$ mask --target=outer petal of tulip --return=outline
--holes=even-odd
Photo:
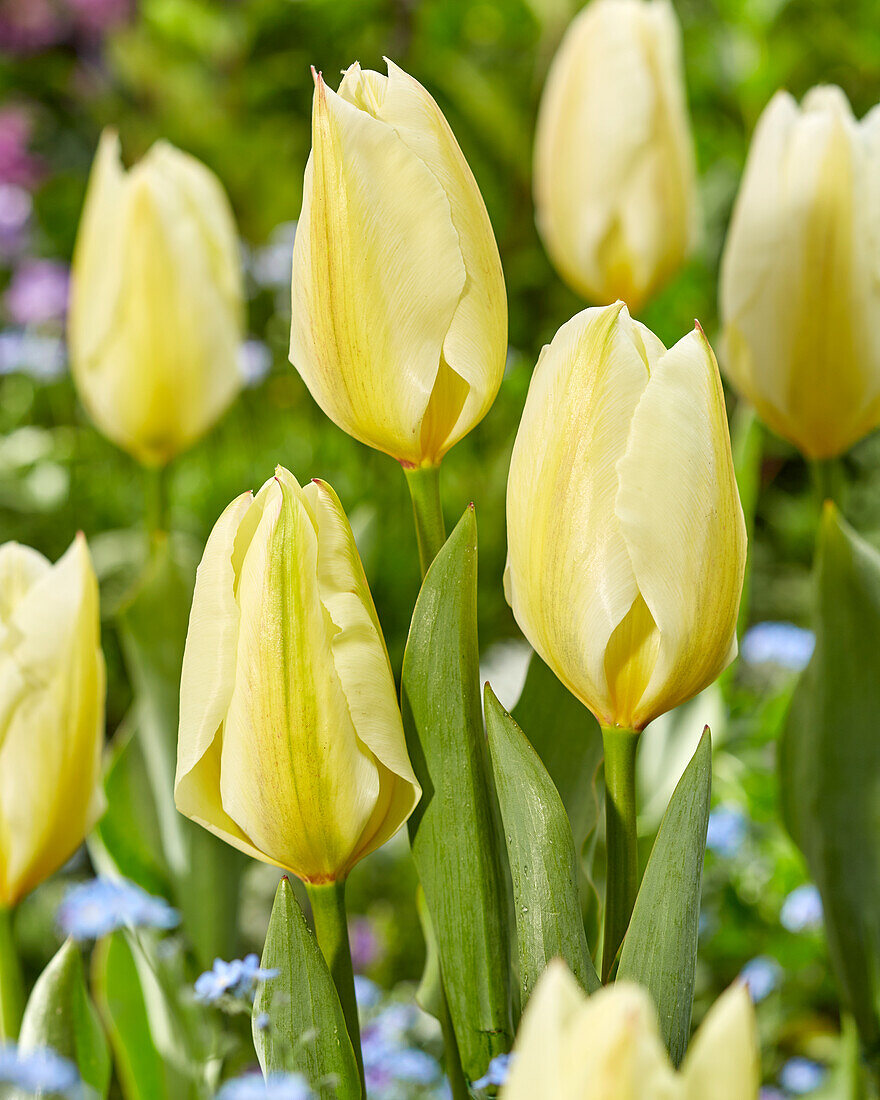
[[[684,1086],[683,1100],[754,1100],[758,1095],[760,1083],[760,1062],[757,1030],[753,1005],[744,984],[736,984],[727,990],[712,1007],[692,1040],[682,1071]]]
[[[394,834],[413,809],[421,792],[409,765],[393,679],[378,622],[348,522],[333,491],[321,482],[304,489],[281,467],[252,502],[247,494],[233,503],[221,517],[209,541],[198,576],[183,668],[176,796],[178,808],[238,848],[316,883],[345,876],[354,863]]]
[[[569,1049],[571,1033],[586,1002],[583,991],[562,960],[553,960],[536,985],[523,1017],[515,1046],[508,1080],[501,1093],[503,1100],[532,1100],[541,1096],[561,1100],[579,1100],[568,1077],[571,1054]]]
[[[686,103],[678,21],[669,0],[593,0],[573,21],[551,66],[539,112],[535,149],[535,201],[538,226],[547,250],[563,278],[583,297],[602,303],[622,298],[634,313],[681,265],[697,234],[695,164]]]
[[[508,548],[505,590],[518,623],[533,647],[601,723],[636,729],[706,686],[734,655],[733,630],[745,564],[745,530],[735,484],[722,394],[714,360],[701,334],[686,338],[669,351],[620,304],[585,310],[562,327],[542,356],[534,374],[512,454],[507,496]]]
[[[642,621],[652,623],[641,636],[649,639],[644,646],[628,645],[640,655],[651,654],[640,675],[630,676],[632,728],[642,728],[649,720],[689,699],[714,680],[736,655],[736,623],[744,575],[747,537],[733,466],[723,392],[713,351],[699,326],[658,360],[633,417],[627,449],[618,466],[619,486],[616,511],[640,592]],[[626,622],[637,635],[640,629],[635,615]],[[606,653],[606,671],[610,678],[616,674]]]
[[[100,646],[97,585],[84,537],[80,535],[54,567],[34,551],[11,543],[0,548],[0,614],[3,620],[3,645],[0,657],[0,881],[0,905],[12,906],[64,863],[77,848],[102,811],[101,762],[104,726],[105,669]]]
[[[389,77],[351,66],[336,94],[317,76],[313,113],[313,150],[306,170],[303,205],[293,252],[291,359],[323,410],[348,433],[410,465],[433,464],[485,414],[500,384],[506,353],[506,306],[500,262],[485,208],[473,177],[439,108],[422,86],[389,61]]]
[[[238,360],[242,326],[242,292],[237,240],[232,216],[219,183],[203,165],[165,143],[159,143],[127,174],[120,164],[118,139],[110,133],[103,135],[92,173],[74,256],[69,331],[72,369],[80,396],[101,431],[145,464],[162,464],[195,441],[220,415],[242,384]]]
[[[809,92],[800,108],[785,91],[777,94],[762,115],[755,132],[722,258],[720,300],[724,324],[723,367],[731,380],[771,428],[795,444],[809,458],[826,458],[842,453],[880,422],[880,329],[876,290],[880,269],[880,198],[876,184],[880,152],[880,111],[874,110],[857,123],[844,94],[835,87],[818,87]]]

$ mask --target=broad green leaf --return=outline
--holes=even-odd
[[[264,1073],[276,1071],[297,1071],[303,1074],[319,1095],[327,1100],[360,1100],[361,1092],[357,1064],[338,995],[325,960],[300,908],[288,879],[284,876],[278,886],[265,942],[261,965],[265,968],[278,968],[279,977],[261,983],[255,1000],[253,1037],[257,1055]],[[269,1015],[269,1027],[257,1026],[262,1013]]]
[[[148,781],[139,739],[127,723],[118,729],[105,755],[104,786],[108,807],[87,842],[94,865],[107,874],[117,873],[135,882],[150,893],[169,897],[172,891],[162,851],[162,844],[153,797]]]
[[[662,1033],[674,1065],[680,1065],[689,1039],[695,978],[701,889],[711,790],[711,737],[707,726],[693,757],[675,789],[660,826],[635,903],[633,914],[623,943],[617,977],[637,982],[650,991],[657,1007]]]
[[[755,515],[761,484],[761,474],[764,438],[764,428],[754,411],[745,401],[739,401],[734,413],[731,426],[731,442],[736,480],[746,525],[748,546],[751,551]],[[737,636],[741,637],[748,623],[751,585],[751,554],[749,552],[744,580],[737,626]]]
[[[58,951],[38,979],[32,991],[24,1013],[19,1039],[20,1048],[24,1051],[49,1047],[76,1065],[83,1081],[100,1097],[106,1097],[109,1089],[111,1070],[109,1049],[100,1021],[86,989],[80,950],[72,940],[68,940]]]
[[[829,952],[846,1008],[853,1014],[866,1051],[876,1056],[880,1043],[880,761],[880,555],[847,525],[832,504],[825,507],[819,534],[816,574],[816,647],[810,664],[796,688],[780,747],[781,796],[786,824],[803,854],[822,896]]]
[[[178,722],[180,673],[192,594],[193,574],[177,562],[167,539],[158,541],[142,582],[118,616],[121,641],[135,696],[135,721],[139,743],[151,789],[165,859],[173,884],[174,900],[183,915],[185,929],[192,940],[201,965],[209,967],[216,956],[226,957],[235,954],[236,923],[240,876],[246,863],[245,857],[178,813],[173,798]]]
[[[112,1046],[116,1071],[124,1100],[174,1100],[195,1095],[192,1083],[176,1070],[171,1062],[163,1059],[155,1044],[137,966],[124,933],[116,932],[96,943],[92,959],[92,986],[96,1002]]]
[[[488,740],[503,824],[512,881],[518,947],[521,1002],[523,1009],[547,963],[555,957],[562,957],[588,993],[596,990],[600,983],[588,951],[579,901],[577,859],[569,820],[560,797],[544,765],[517,724],[497,700],[488,682],[484,693]]]
[[[480,705],[476,609],[477,573],[476,521],[470,506],[427,572],[415,609],[403,661],[402,707],[411,761],[424,793],[409,823],[412,850],[438,943],[444,986],[465,1075],[472,1079],[481,1075],[493,1056],[508,1051],[512,1040],[508,899],[498,810],[495,803]]]
[[[567,689],[537,654],[532,654],[525,683],[519,700],[511,712],[513,717],[537,753],[554,783],[569,816],[576,849],[580,855],[586,840],[595,831],[600,809],[595,780],[603,757],[601,730],[593,715]]]

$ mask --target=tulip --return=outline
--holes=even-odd
[[[12,907],[62,865],[74,853],[104,809],[101,768],[104,728],[105,668],[100,643],[98,588],[84,536],[80,535],[54,566],[37,551],[10,541],[0,548],[0,815],[0,909]]]
[[[669,0],[594,0],[573,20],[551,65],[539,111],[534,156],[534,185],[537,225],[551,259],[564,280],[583,297],[603,304],[621,297],[635,313],[680,268],[695,239],[697,229],[694,155],[685,95],[679,25]]]
[[[724,333],[721,358],[728,377],[770,427],[814,460],[840,455],[880,423],[880,295],[877,288],[877,221],[880,209],[876,160],[880,131],[880,109],[876,108],[858,123],[843,92],[837,87],[816,87],[807,94],[800,109],[789,94],[779,91],[766,108],[756,128],[723,254],[720,295]]]
[[[697,1032],[680,1073],[673,1070],[661,1041],[656,1012],[648,992],[626,981],[606,987],[587,998],[561,960],[552,961],[537,985],[523,1017],[506,1086],[501,1089],[501,1100],[611,1100],[751,1100],[757,1099],[760,1078],[756,1027],[753,1006],[743,985],[734,985],[716,1002]]]
[[[238,360],[243,321],[242,282],[237,234],[228,201],[217,178],[198,161],[162,141],[154,145],[143,160],[126,174],[120,159],[119,139],[107,130],[101,138],[91,175],[73,259],[68,337],[73,377],[82,401],[99,430],[145,465],[161,466],[200,437],[224,411],[243,384]]]
[[[514,445],[507,491],[508,555],[504,589],[520,627],[535,650],[603,725],[636,730],[704,689],[736,655],[735,626],[745,564],[746,533],[733,470],[723,394],[714,355],[699,326],[669,350],[620,303],[587,309],[563,325],[539,359]]]
[[[507,318],[504,282],[494,235],[476,182],[438,105],[418,82],[389,60],[387,77],[352,64],[335,93],[316,74],[312,122],[313,149],[305,171],[303,202],[293,253],[290,357],[318,404],[337,425],[359,440],[398,459],[405,467],[432,466],[486,414],[500,386],[507,350]]]
[[[333,489],[317,480],[304,488],[281,466],[255,497],[247,492],[229,504],[212,531],[198,571],[183,664],[175,801],[180,811],[245,853],[318,884],[343,879],[357,861],[389,839],[410,815],[421,793],[408,759],[393,678],[380,627],[349,523]]]

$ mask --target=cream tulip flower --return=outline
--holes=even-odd
[[[839,456],[880,423],[880,289],[877,258],[880,253],[880,106],[858,123],[843,92],[837,87],[814,87],[799,106],[787,92],[778,92],[760,118],[753,139],[722,257],[720,299],[724,330],[721,361],[727,376],[773,430],[796,445],[811,460]]]
[[[735,627],[745,565],[746,531],[734,475],[723,394],[714,355],[699,326],[669,350],[621,304],[587,309],[566,323],[542,352],[533,377],[513,449],[507,492],[508,555],[504,590],[520,627],[533,648],[604,726],[636,730],[704,689],[736,655]]]
[[[84,536],[80,535],[54,566],[35,550],[11,541],[0,547],[0,908],[11,908],[72,856],[105,808],[100,769],[104,737],[105,668],[100,643],[98,588]]]
[[[388,77],[352,64],[336,93],[316,74],[312,122],[313,149],[306,168],[302,212],[297,228],[293,257],[290,358],[323,411],[348,434],[412,467],[434,464],[486,415],[500,385],[507,353],[507,311],[503,275],[491,225],[476,182],[438,105],[417,81],[388,60]]]
[[[349,523],[334,491],[319,480],[303,487],[281,466],[255,497],[247,492],[229,504],[210,535],[198,572],[183,663],[175,801],[180,811],[246,854],[288,870],[314,885],[343,879],[356,862],[390,838],[410,815],[421,793],[409,763],[394,682],[380,627]]]
[[[231,210],[219,181],[203,164],[165,142],[158,142],[127,174],[122,165],[117,134],[106,130],[101,137],[89,183],[73,259],[68,333],[72,373],[80,397],[99,430],[145,465],[162,465],[199,438],[225,410],[243,384],[239,358],[243,324],[243,299],[239,243]]]
[[[675,1072],[662,1045],[656,1011],[648,993],[634,984],[622,982],[605,987],[587,998],[562,961],[554,960],[541,977],[526,1008],[514,1048],[508,1080],[501,1092],[501,1100],[662,1100],[756,1100],[760,1081],[756,1026],[751,1002],[743,986],[732,986],[711,1009],[693,1041],[680,1073]]]
[[[592,0],[572,22],[552,63],[540,106],[535,142],[534,183],[537,225],[550,257],[563,279],[582,297],[601,304],[622,298],[635,313],[682,265],[695,240],[698,228],[695,160],[686,101],[679,25],[670,0]]]

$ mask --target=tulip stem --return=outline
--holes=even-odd
[[[421,571],[423,578],[446,539],[440,492],[440,466],[424,466],[404,469],[412,500]]]
[[[363,1097],[366,1097],[365,1080],[353,970],[349,942],[345,901],[345,878],[324,884],[305,883],[311,906],[317,941],[327,963],[337,991],[357,1061]]]
[[[0,1043],[17,1039],[23,1009],[24,999],[23,979],[20,964],[13,937],[12,924],[13,910],[0,906]]]
[[[629,729],[603,726],[606,829],[606,881],[602,967],[603,983],[609,979],[629,923],[639,885],[635,782],[635,768],[638,733]]]
[[[155,534],[167,532],[168,528],[168,519],[167,466],[164,465],[152,468],[145,468],[145,516],[148,532],[152,539]]]
[[[831,501],[841,508],[843,503],[843,491],[845,487],[842,464],[840,460],[835,457],[830,459],[814,459],[810,461],[810,471],[820,510],[827,501]]]

